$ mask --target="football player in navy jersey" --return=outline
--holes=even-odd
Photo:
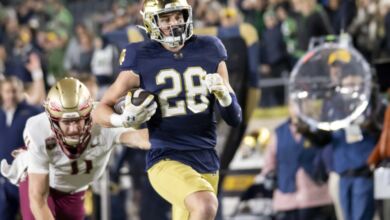
[[[214,219],[218,208],[217,194],[219,160],[214,148],[216,144],[216,122],[213,108],[217,107],[223,119],[231,126],[236,126],[242,121],[241,110],[234,93],[228,81],[228,73],[225,61],[227,57],[226,50],[218,38],[207,36],[196,36],[192,34],[192,8],[185,0],[146,0],[142,11],[145,29],[152,40],[129,44],[123,49],[120,60],[121,71],[117,79],[105,94],[93,115],[95,122],[107,127],[137,126],[147,121],[150,140],[152,146],[147,156],[147,170],[150,181],[155,190],[173,206],[173,220],[194,219],[203,220]],[[141,104],[137,106],[128,101],[121,115],[114,113],[112,107],[121,96],[125,95],[128,90],[136,87],[140,87],[155,94],[159,105],[158,114],[154,115],[156,111],[157,106],[152,96],[148,98]]]

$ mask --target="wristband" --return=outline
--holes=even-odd
[[[110,115],[110,122],[112,126],[117,127],[123,127],[123,122],[121,116],[115,113],[114,113]]]
[[[38,70],[33,70],[31,73],[31,74],[33,81],[42,80],[43,78],[43,71],[40,69],[36,69]]]
[[[229,93],[224,97],[219,99],[218,100],[219,104],[223,107],[225,107],[229,106],[232,102],[232,98]]]

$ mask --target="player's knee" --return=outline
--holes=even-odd
[[[206,220],[207,219],[214,218],[216,215],[218,207],[218,200],[214,197],[209,198],[211,199],[207,199],[203,200],[197,209],[201,216],[204,216]]]
[[[188,209],[190,213],[197,213],[197,215],[206,217],[204,218],[206,219],[210,219],[215,217],[217,212],[218,206],[218,201],[215,195],[211,192],[203,191],[205,192],[197,192],[189,196],[186,200],[186,204]]]

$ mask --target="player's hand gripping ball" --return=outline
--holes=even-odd
[[[151,92],[138,88],[136,89],[131,89],[126,96],[120,98],[114,106],[115,112],[121,115],[122,120],[124,127],[132,127],[137,126],[149,120],[155,113],[157,108],[157,104],[154,96]]]

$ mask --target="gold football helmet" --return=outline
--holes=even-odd
[[[91,130],[92,124],[91,113],[93,105],[93,101],[86,86],[79,81],[73,78],[64,78],[56,83],[50,90],[47,96],[44,106],[49,118],[53,132],[55,133],[57,141],[66,155],[71,158],[77,158],[86,148],[91,136]],[[78,139],[71,138],[64,135],[59,125],[61,119],[85,119],[85,125]]]
[[[159,42],[164,43],[173,48],[184,44],[184,42],[190,38],[193,34],[192,7],[184,0],[145,0],[141,14],[143,15],[144,27],[146,31],[150,36],[151,39]],[[170,28],[170,36],[164,36],[159,26],[159,15],[178,11],[182,12],[184,20],[184,23],[176,25],[172,25]]]

